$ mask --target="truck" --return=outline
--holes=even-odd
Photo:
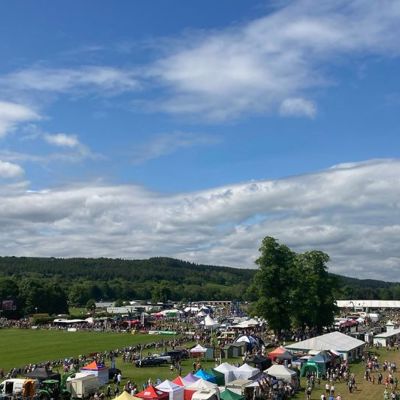
[[[38,383],[36,380],[32,379],[10,378],[12,379],[7,379],[0,383],[0,399],[4,400],[8,400],[16,397],[33,398],[36,394],[36,390]]]
[[[84,399],[89,397],[99,390],[100,384],[98,378],[94,375],[85,375],[75,374],[77,376],[68,378],[66,382],[66,390],[70,393],[72,398]]]

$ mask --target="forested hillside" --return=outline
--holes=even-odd
[[[97,259],[72,258],[68,259],[20,257],[0,257],[0,300],[14,299],[18,311],[23,314],[37,311],[54,313],[67,312],[68,305],[77,306],[86,305],[89,300],[113,300],[150,299],[157,301],[173,300],[178,301],[213,300],[245,300],[252,297],[246,293],[256,270],[200,265],[169,258],[152,258],[147,260]],[[400,299],[400,284],[369,280],[361,280],[335,275],[341,289],[336,294],[336,298],[373,299]]]

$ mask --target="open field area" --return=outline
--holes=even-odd
[[[134,335],[127,333],[77,332],[70,332],[54,330],[44,330],[0,329],[0,367],[7,371],[11,368],[33,363],[59,359],[100,351],[111,350],[126,346],[163,340],[163,338],[171,340],[172,336],[136,334]]]
[[[171,337],[161,336],[82,332],[69,333],[62,331],[3,329],[0,333],[0,368],[7,370],[12,367],[52,359],[57,359],[100,351],[113,349],[124,346],[157,341],[163,338],[171,339]],[[350,394],[344,381],[335,383],[336,394],[340,393],[343,400],[373,400],[382,399],[385,386],[364,381],[364,363],[351,364],[351,370],[356,376],[357,390]],[[129,379],[135,381],[140,388],[150,377],[153,382],[158,378],[162,380],[174,378],[178,375],[177,371],[170,371],[169,366],[138,368],[129,363],[123,363],[121,356],[117,360],[117,367],[121,369],[123,374],[123,384]],[[400,351],[374,350],[379,357],[380,365],[385,361],[394,361],[400,366]],[[321,394],[324,390],[325,381],[321,381],[321,385],[317,384],[312,393],[311,400],[320,400]],[[182,361],[182,376],[193,370],[193,359]],[[305,399],[304,389],[306,382],[302,379],[302,390],[293,398],[298,399]],[[215,366],[213,361],[202,362],[203,368],[211,368]],[[231,359],[227,362],[235,363],[241,363],[241,359]],[[395,376],[400,377],[398,371]],[[378,372],[374,372],[376,377]]]

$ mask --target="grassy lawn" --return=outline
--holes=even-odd
[[[163,335],[151,335],[123,333],[69,332],[64,331],[42,330],[4,329],[0,329],[0,367],[7,371],[13,367],[17,367],[32,363],[36,363],[51,360],[64,359],[62,358],[77,356],[81,354],[88,354],[99,351],[112,350],[126,346],[157,341],[161,341],[163,338],[169,340],[174,337]]]

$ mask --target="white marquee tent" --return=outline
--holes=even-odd
[[[296,372],[288,368],[283,365],[273,365],[263,372],[265,372],[269,375],[273,376],[286,382],[291,383],[298,378]]]
[[[225,384],[226,384],[232,381],[236,380],[236,372],[238,368],[230,364],[225,362],[225,363],[220,364],[218,367],[214,368],[217,371],[224,374],[225,378]]]
[[[184,388],[172,382],[167,379],[160,384],[156,386],[156,388],[164,392],[170,393],[169,394],[169,400],[183,400],[184,398]]]
[[[260,370],[258,368],[254,368],[249,365],[245,363],[237,369],[235,373],[236,377],[236,379],[241,379],[248,380],[259,373],[260,373]]]

